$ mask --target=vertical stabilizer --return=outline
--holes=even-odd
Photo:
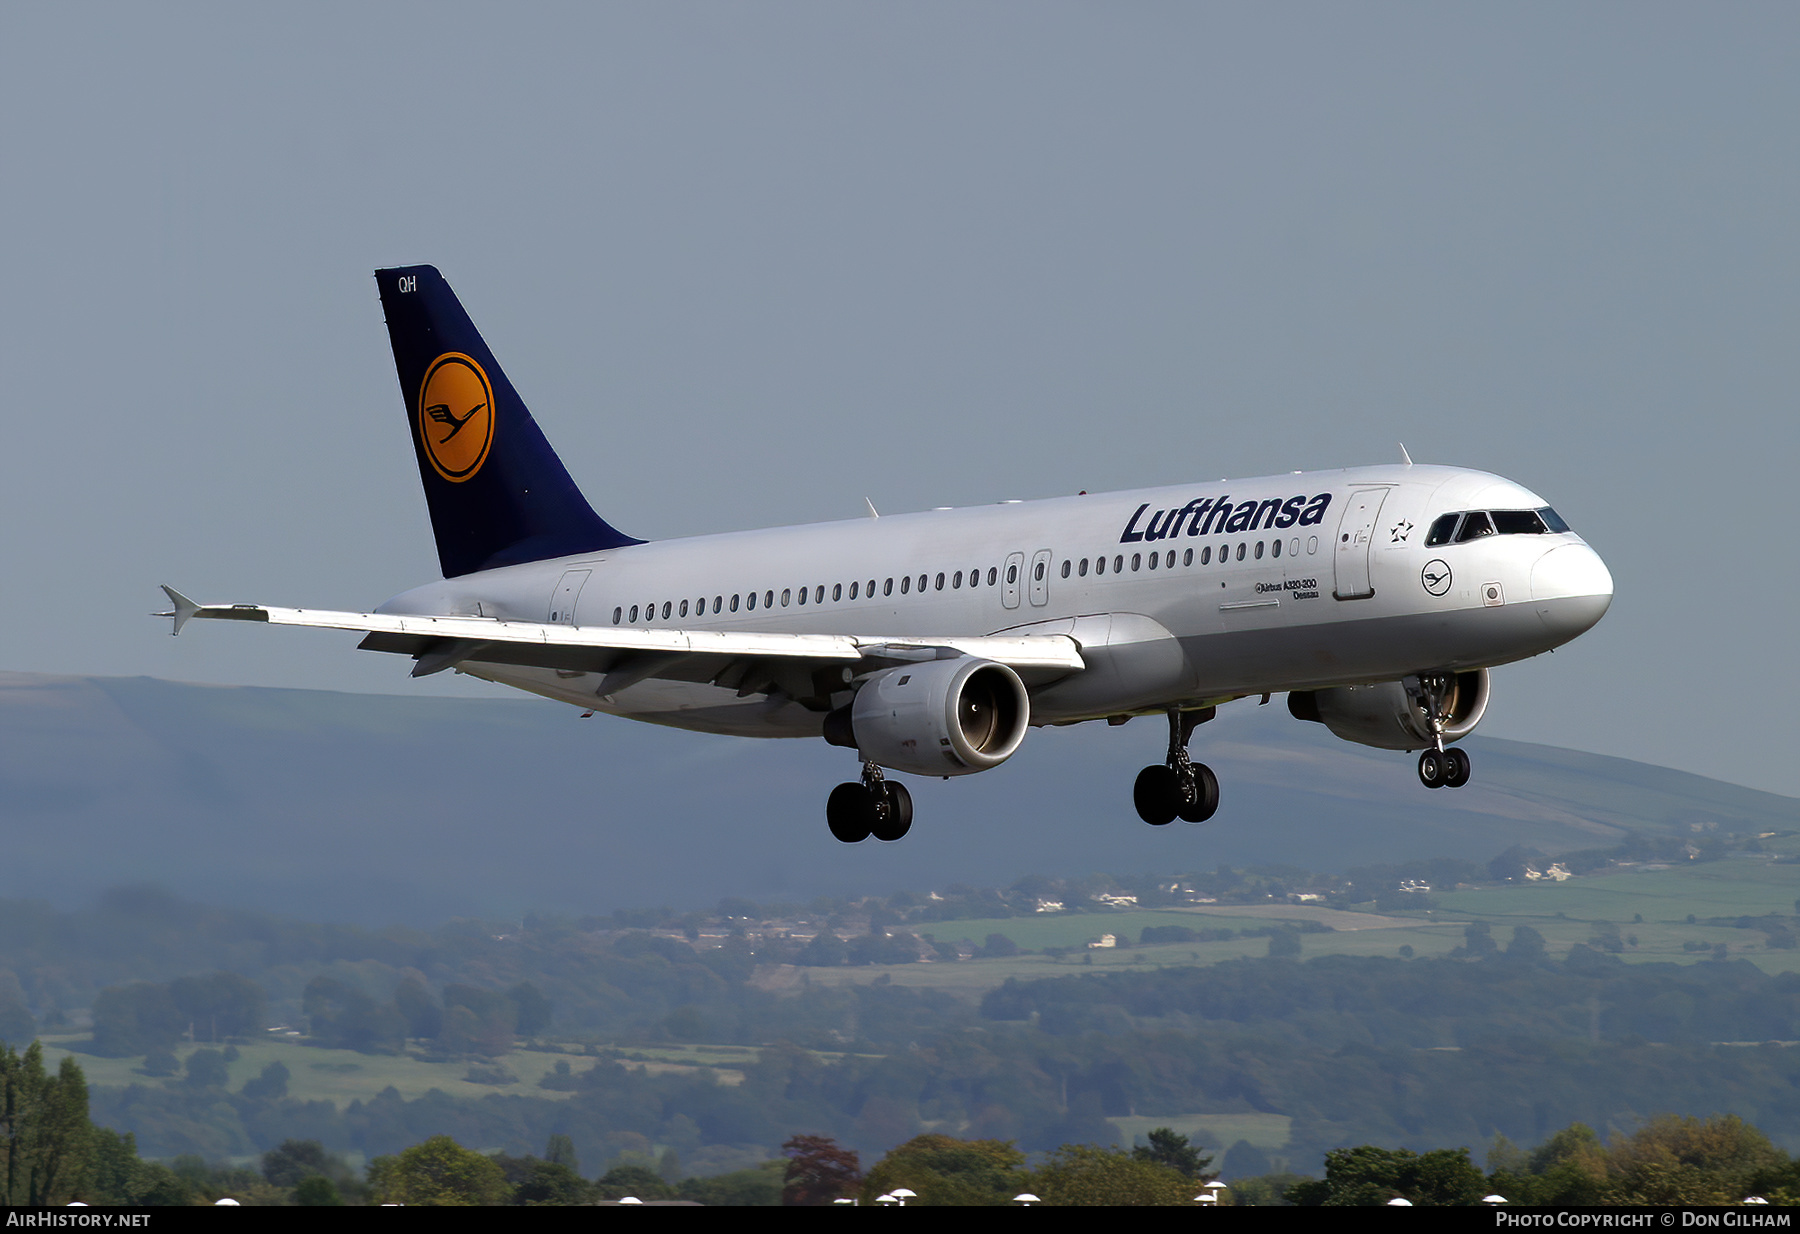
[[[593,511],[542,433],[445,280],[433,266],[413,266],[375,272],[444,577],[453,577],[496,567],[641,543],[613,528]]]

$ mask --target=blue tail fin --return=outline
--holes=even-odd
[[[614,529],[594,512],[556,455],[443,277],[431,265],[378,270],[376,276],[444,577],[453,577],[496,567],[642,543]]]

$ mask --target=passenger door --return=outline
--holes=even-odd
[[[1367,598],[1374,594],[1370,577],[1369,558],[1373,540],[1373,529],[1388,490],[1384,488],[1369,488],[1352,491],[1340,522],[1334,550],[1335,598],[1341,600]]]
[[[587,570],[570,570],[563,574],[549,602],[549,623],[554,624],[574,625],[578,597],[591,572]]]

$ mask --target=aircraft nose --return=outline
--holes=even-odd
[[[1567,544],[1550,549],[1534,565],[1531,576],[1532,598],[1540,618],[1551,631],[1564,639],[1571,639],[1595,625],[1609,608],[1613,594],[1613,579],[1601,558],[1587,545]]]

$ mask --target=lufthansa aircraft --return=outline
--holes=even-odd
[[[1031,726],[1166,715],[1168,757],[1137,775],[1133,803],[1146,823],[1203,822],[1218,809],[1218,780],[1187,751],[1193,730],[1229,700],[1286,691],[1290,713],[1356,743],[1420,754],[1417,773],[1426,787],[1461,787],[1470,777],[1469,755],[1451,744],[1473,730],[1487,706],[1490,668],[1551,650],[1591,628],[1610,606],[1613,581],[1599,556],[1535,493],[1491,473],[1406,463],[891,516],[647,543],[614,529],[586,501],[437,269],[423,265],[376,272],[444,577],[362,613],[196,603],[168,587],[176,633],[194,617],[363,631],[362,648],[412,656],[414,677],[451,669],[597,711],[688,729],[748,736],[819,738],[857,753],[862,776],[831,791],[826,818],[839,841],[898,840],[911,826],[911,794],[885,770],[947,777],[992,769],[1016,752]]]

